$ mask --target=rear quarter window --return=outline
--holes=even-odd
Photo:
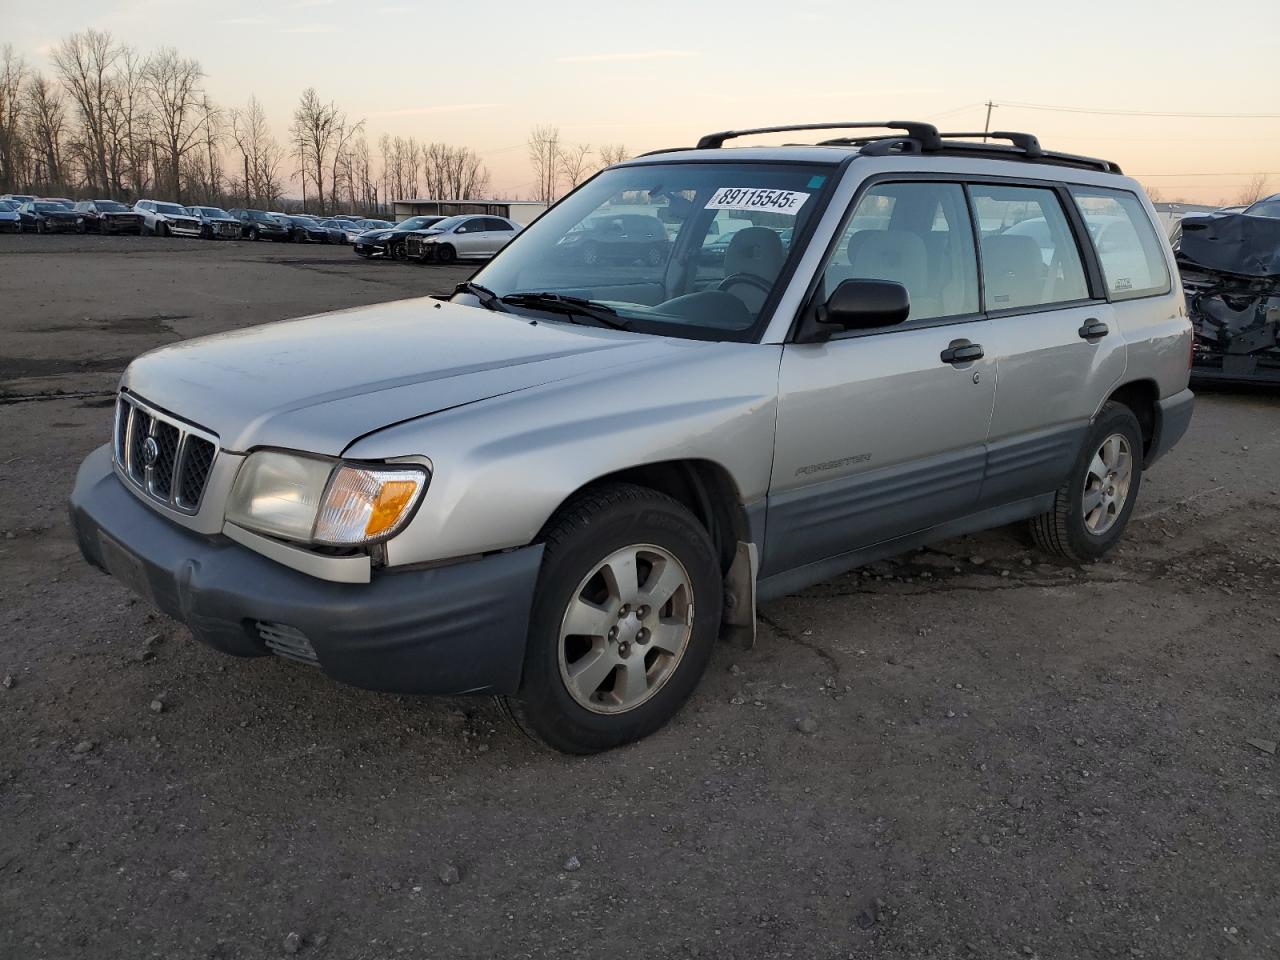
[[[1073,187],[1072,194],[1086,225],[1099,260],[1110,300],[1125,300],[1164,294],[1170,290],[1170,276],[1164,251],[1165,242],[1158,235],[1142,203],[1136,195],[1126,191],[1095,188]]]

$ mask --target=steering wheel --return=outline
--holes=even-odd
[[[768,281],[761,277],[750,273],[741,272],[726,277],[715,288],[720,291],[727,291],[732,285],[743,284],[754,287],[768,296],[772,290],[772,284]]]

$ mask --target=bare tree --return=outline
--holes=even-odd
[[[590,144],[579,144],[564,148],[561,152],[560,161],[561,171],[569,189],[574,189],[588,177],[593,171],[590,161],[592,150]]]
[[[183,158],[198,145],[204,121],[200,108],[199,82],[204,75],[198,60],[183,58],[174,48],[163,48],[148,61],[144,74],[146,92],[154,110],[157,136],[157,153],[162,153],[173,199],[179,203],[182,199],[181,167]]]
[[[541,125],[532,129],[527,142],[529,157],[536,180],[535,194],[537,199],[546,203],[553,203],[558,196],[562,153],[559,128],[548,125]]]
[[[339,196],[344,190],[349,196],[351,192],[350,173],[350,148],[352,139],[363,132],[365,123],[363,119],[354,124],[346,124],[344,114],[335,132],[335,144],[331,169],[330,186],[331,210],[336,213],[339,207]]]
[[[114,68],[123,51],[109,33],[90,29],[65,38],[53,51],[52,59],[60,80],[75,106],[80,123],[79,137],[85,178],[89,186],[103,193],[111,192],[113,184],[108,160],[116,136],[111,124],[115,113],[112,109],[115,99]]]
[[[302,181],[305,209],[306,185],[308,177],[314,185],[320,213],[324,213],[326,169],[338,143],[346,121],[345,116],[333,102],[326,104],[321,102],[314,88],[307,88],[301,96],[290,131],[295,155],[299,162],[299,170]]]
[[[120,58],[116,81],[117,107],[119,118],[117,126],[120,173],[117,189],[120,196],[131,196],[135,199],[149,192],[154,170],[153,164],[154,116],[146,90],[147,60],[127,47]]]
[[[1268,180],[1265,174],[1260,173],[1254,175],[1248,183],[1235,198],[1234,205],[1250,205],[1268,194]]]
[[[243,180],[241,186],[245,193],[245,206],[273,207],[282,193],[280,168],[283,158],[279,144],[272,134],[260,102],[251,96],[245,108],[233,110],[231,116],[232,137],[243,160]]]
[[[46,188],[41,192],[61,191],[66,188],[67,182],[63,159],[63,145],[65,129],[65,105],[59,88],[37,71],[28,81],[25,92],[27,135],[31,143],[36,168],[32,182]]]
[[[600,163],[603,168],[627,160],[629,155],[625,145],[619,143],[617,144],[607,144],[602,146],[599,153]]]
[[[21,187],[23,177],[28,175],[26,149],[23,126],[25,111],[24,91],[27,75],[25,60],[15,53],[11,45],[6,44],[0,54],[0,190],[12,191]]]

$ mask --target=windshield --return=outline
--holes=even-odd
[[[96,205],[99,211],[106,212],[120,212],[129,210],[130,209],[120,203],[113,201],[97,201]]]
[[[415,230],[419,230],[440,225],[444,218],[436,216],[416,216],[395,224],[393,229],[397,231]]]
[[[219,208],[211,207],[197,207],[192,209],[205,216],[213,218],[228,218],[229,216],[225,211]]]
[[[188,215],[188,211],[184,207],[170,203],[156,202],[155,207],[156,211],[162,213],[170,215],[183,216]]]
[[[7,200],[0,200],[0,210],[11,212],[17,210],[18,204],[13,201]]]
[[[65,211],[69,209],[65,204],[58,202],[41,201],[34,204],[35,210],[42,212],[48,212]]]
[[[1247,208],[1244,212],[1249,215],[1273,218],[1280,218],[1280,199],[1271,199],[1259,202]]]
[[[815,164],[720,162],[641,165],[608,169],[540,217],[474,278],[500,297],[516,293],[546,292],[590,300],[613,309],[624,324],[635,329],[693,338],[746,340],[762,319],[792,256],[792,240],[819,211],[822,192],[835,167]]]

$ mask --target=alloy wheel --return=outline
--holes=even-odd
[[[692,582],[684,565],[669,551],[650,543],[621,548],[600,561],[577,586],[562,619],[559,642],[559,669],[566,689],[579,705],[595,713],[614,714],[628,712],[653,697],[675,673],[690,641],[694,611]]]
[[[1133,456],[1128,439],[1123,434],[1115,433],[1107,437],[1096,452],[1087,469],[1084,484],[1082,503],[1085,526],[1092,535],[1101,536],[1112,527],[1124,509],[1129,494],[1133,473]]]

